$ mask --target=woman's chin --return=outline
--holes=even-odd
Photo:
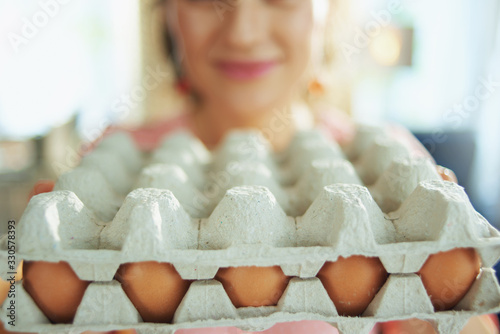
[[[264,90],[263,92],[246,92],[242,93],[238,92],[229,92],[225,94],[224,105],[224,109],[236,115],[244,116],[255,115],[261,113],[267,113],[275,109],[283,106],[283,102],[275,98],[282,94],[276,94],[270,95],[269,92]]]
[[[272,112],[272,105],[268,104],[261,104],[263,105],[255,104],[250,104],[246,106],[243,106],[240,104],[236,105],[228,105],[225,112],[227,116],[235,118],[239,118],[243,120],[247,120],[252,118],[261,116],[266,113]]]

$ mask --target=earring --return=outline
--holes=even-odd
[[[308,93],[312,96],[320,96],[324,94],[325,92],[325,88],[323,84],[316,78],[314,78],[309,82],[308,89]]]
[[[188,95],[189,94],[191,90],[191,86],[189,82],[185,76],[181,76],[183,77],[178,78],[176,82],[175,83],[175,87],[178,92],[184,95]]]

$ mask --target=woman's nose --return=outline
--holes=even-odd
[[[223,26],[226,43],[231,47],[241,49],[248,49],[260,42],[265,35],[265,32],[267,28],[266,19],[266,12],[261,0],[238,0],[233,2],[233,9],[221,19],[226,22],[223,22]]]

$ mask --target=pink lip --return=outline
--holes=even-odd
[[[264,75],[273,69],[277,64],[275,61],[255,62],[240,62],[222,61],[217,63],[216,64],[217,68],[225,75],[231,79],[242,80],[247,80],[254,79],[260,77]]]

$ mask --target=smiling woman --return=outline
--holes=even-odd
[[[310,38],[313,26],[312,7],[311,1],[293,0],[291,1],[241,1],[231,12],[227,12],[221,20],[215,12],[211,1],[167,1],[166,10],[168,17],[169,27],[182,59],[183,71],[193,90],[200,98],[201,102],[197,106],[198,119],[213,129],[218,129],[216,136],[205,140],[213,143],[219,140],[227,129],[239,124],[256,124],[269,116],[274,108],[283,108],[296,92],[298,84],[308,64],[310,52]]]
[[[196,103],[190,106],[197,119],[195,124],[204,123],[214,130],[212,137],[205,133],[197,125],[197,133],[210,146],[218,142],[227,129],[237,126],[263,123],[271,114],[272,110],[290,108],[290,101],[303,94],[304,89],[312,79],[310,64],[312,56],[318,58],[318,50],[314,50],[313,33],[318,31],[318,23],[313,13],[326,13],[328,9],[326,1],[273,0],[269,1],[201,1],[186,0],[180,1],[162,0],[160,4],[165,15],[166,21],[165,37],[168,54],[173,61],[179,86],[188,91]]]
[[[207,114],[214,124],[219,135],[212,138],[206,137],[206,143],[214,145],[230,124],[244,124],[251,120],[258,123],[260,116],[268,114],[266,110],[280,110],[291,109],[291,114],[301,117],[296,125],[304,127],[313,124],[312,114],[303,110],[310,109],[314,112],[319,108],[303,108],[307,105],[327,106],[331,110],[333,105],[345,110],[348,105],[349,95],[345,93],[349,88],[349,77],[329,75],[334,66],[341,66],[343,58],[337,56],[338,43],[333,43],[341,29],[332,29],[334,22],[336,27],[346,21],[347,3],[334,0],[268,0],[262,1],[194,0],[153,0],[153,12],[159,20],[151,19],[151,6],[143,5],[144,67],[162,64],[165,58],[169,60],[166,68],[176,75],[174,85],[184,95],[180,100],[167,83],[149,94],[145,102],[145,120],[154,123],[165,118],[166,113],[180,105],[182,110],[199,111],[203,108],[206,112],[195,112],[196,115]],[[222,117],[213,118],[213,109],[223,109]],[[186,96],[190,97],[188,107],[183,107]],[[334,89],[322,89],[327,86]]]

